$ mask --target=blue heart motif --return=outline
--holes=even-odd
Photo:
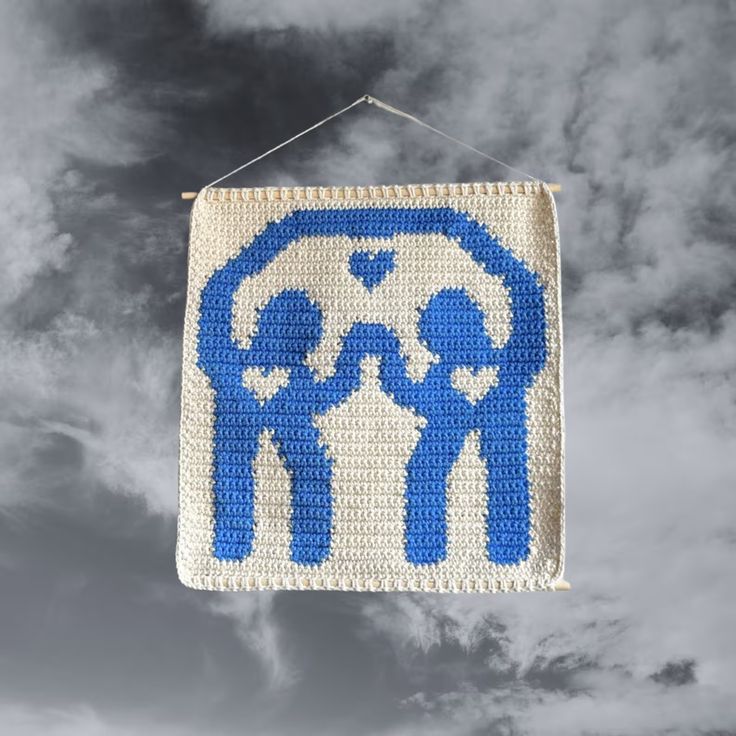
[[[382,282],[385,278],[394,268],[395,250],[381,250],[375,253],[368,251],[357,251],[352,254],[349,260],[349,269],[352,275],[363,283],[366,288],[370,291]]]

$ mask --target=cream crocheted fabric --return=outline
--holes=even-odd
[[[554,199],[545,184],[528,182],[371,187],[202,190],[194,203],[191,219],[187,306],[184,332],[177,568],[185,585],[212,590],[299,589],[467,591],[549,590],[561,576],[564,563],[559,240]]]

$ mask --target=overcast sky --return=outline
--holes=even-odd
[[[0,365],[0,731],[13,735],[182,734],[557,735],[736,734],[736,590],[733,567],[736,550],[736,102],[736,4],[729,2],[353,2],[343,0],[48,2],[2,0],[0,9]],[[567,448],[567,576],[571,594],[464,595],[301,593],[211,594],[184,589],[174,568],[180,352],[185,290],[188,204],[178,198],[368,92],[564,188],[558,200],[562,247]],[[235,185],[404,183],[508,179],[510,174],[405,121],[365,105],[232,179]]]

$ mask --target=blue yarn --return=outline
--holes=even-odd
[[[367,355],[381,356],[381,386],[400,404],[426,417],[427,425],[407,466],[405,548],[407,560],[418,565],[438,562],[446,557],[446,480],[469,430],[480,430],[480,452],[488,470],[488,558],[498,564],[516,564],[528,556],[530,536],[529,489],[527,467],[526,391],[546,360],[543,289],[535,274],[468,215],[448,208],[325,209],[299,210],[266,227],[251,245],[214,273],[202,291],[198,341],[198,365],[209,377],[215,392],[215,434],[213,451],[214,507],[214,556],[226,560],[240,560],[251,554],[254,534],[253,502],[254,482],[252,466],[262,429],[270,429],[292,479],[292,560],[305,565],[317,565],[329,556],[332,518],[331,463],[320,444],[311,416],[328,411],[360,386],[360,360]],[[297,238],[340,236],[387,239],[400,234],[440,233],[458,242],[489,274],[500,276],[509,292],[512,307],[511,334],[504,348],[494,347],[484,332],[482,313],[461,289],[446,289],[433,297],[420,319],[420,339],[440,358],[420,384],[409,380],[396,336],[382,325],[355,324],[345,338],[333,378],[317,383],[303,360],[322,336],[321,314],[303,291],[284,291],[260,311],[256,335],[247,351],[237,346],[231,335],[233,298],[243,279],[258,273]],[[474,405],[450,385],[452,371],[459,366],[476,367],[498,366],[498,385]],[[290,369],[290,383],[262,407],[242,384],[242,371],[249,366]],[[367,258],[359,248],[350,260],[351,271],[370,289],[379,283],[393,266],[393,256]]]
[[[370,291],[383,281],[388,274],[394,269],[394,262],[395,252],[390,250],[382,250],[374,254],[368,251],[357,251],[352,254],[349,260],[349,268],[351,273],[364,284],[365,287]]]

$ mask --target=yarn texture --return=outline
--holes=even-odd
[[[559,237],[554,199],[545,184],[535,182],[368,187],[234,189],[206,188],[195,199],[191,216],[187,304],[184,327],[177,570],[184,585],[207,590],[291,589],[400,590],[493,592],[550,589],[563,573],[564,534]]]

